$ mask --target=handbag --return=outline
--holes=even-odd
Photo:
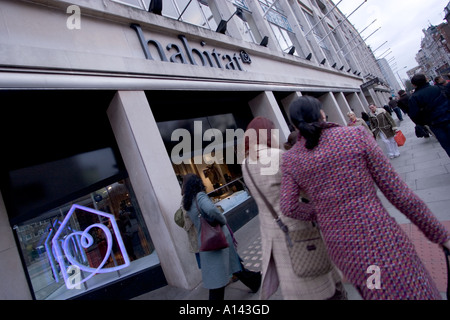
[[[401,130],[400,130],[395,134],[394,138],[398,146],[400,147],[404,145],[406,141],[406,138],[403,134]]]
[[[199,212],[199,217],[201,225],[201,245],[199,249],[200,252],[221,250],[229,247],[228,242],[220,224],[211,225],[203,216],[202,212],[198,204],[197,198],[195,199],[197,208]]]
[[[180,206],[180,208],[175,212],[174,216],[174,220],[177,225],[182,228],[184,228],[185,225],[184,214],[182,206]]]
[[[331,271],[333,267],[333,265],[329,257],[318,227],[313,224],[311,228],[298,230],[289,231],[289,229],[283,222],[267,199],[258,187],[250,173],[247,161],[245,163],[248,174],[253,184],[273,216],[276,222],[285,235],[288,250],[293,270],[296,275],[302,278],[309,278],[321,276]]]

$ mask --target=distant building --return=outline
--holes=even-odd
[[[411,69],[406,72],[409,78],[411,79],[414,75],[419,73],[423,73],[422,67],[418,66],[415,67]]]
[[[416,60],[421,67],[423,72],[428,78],[433,79],[439,75],[444,75],[450,72],[450,51],[448,45],[448,41],[449,29],[447,24],[444,23],[438,26],[430,26],[426,29],[423,29],[424,37],[421,42],[421,48],[416,56]]]
[[[403,89],[401,85],[399,83],[389,64],[385,58],[378,60],[378,63],[385,79],[387,82],[390,88],[391,92],[390,92],[392,96],[395,96],[398,92],[399,90]]]

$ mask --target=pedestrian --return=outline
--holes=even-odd
[[[278,137],[274,136],[275,127],[272,121],[262,117],[257,117],[247,126],[246,137],[256,137],[256,139],[246,139],[246,158],[242,167],[243,175],[246,185],[249,189],[258,207],[261,233],[262,257],[262,271],[263,277],[260,294],[261,299],[265,300],[270,298],[280,286],[282,296],[286,300],[309,300],[346,299],[346,293],[341,281],[341,275],[335,268],[323,275],[312,278],[300,278],[294,273],[287,246],[285,234],[275,220],[263,197],[267,199],[269,203],[273,205],[274,210],[281,215],[279,208],[281,173],[279,169],[279,162],[284,151],[280,149]],[[296,230],[310,228],[310,223],[281,216],[283,223],[288,226],[289,230]],[[255,184],[257,185],[263,196],[257,190]]]
[[[409,116],[409,103],[410,95],[404,90],[400,90],[398,93],[399,98],[398,99],[398,106],[403,112]],[[416,137],[421,138],[429,138],[432,134],[428,127],[417,124],[415,124],[415,129]]]
[[[449,80],[445,80],[442,76],[437,76],[434,81],[436,86],[440,88],[447,98],[450,99],[450,82]]]
[[[393,111],[389,105],[384,105],[383,108],[386,112],[388,112],[391,117],[392,115]]]
[[[409,114],[409,108],[408,106],[410,97],[408,93],[404,90],[399,90],[398,93],[399,99],[398,97],[397,103],[398,107],[406,114]]]
[[[183,205],[183,199],[180,207],[181,213],[181,217],[179,217],[179,220],[175,219],[175,223],[186,231],[188,237],[189,247],[190,252],[194,253],[199,269],[201,268],[200,261],[199,249],[198,244],[198,235],[194,225]]]
[[[411,80],[411,82],[416,89],[409,101],[409,114],[411,118],[416,124],[423,125],[428,125],[436,138],[450,157],[450,104],[448,99],[439,87],[430,85],[427,80],[424,74],[416,74]]]
[[[403,121],[403,119],[402,110],[398,107],[398,103],[394,98],[390,97],[389,98],[389,102],[388,104],[390,108],[394,111],[397,116],[399,120],[399,121]]]
[[[357,118],[355,113],[352,111],[350,112],[348,112],[347,115],[349,119],[349,121],[347,125],[351,127],[354,126],[363,126],[370,134],[371,132],[371,131],[364,120],[360,118]]]
[[[336,124],[320,122],[320,100],[301,97],[290,106],[290,115],[294,126],[299,129],[301,139],[282,158],[282,177],[280,207],[283,214],[289,217],[306,221],[317,221],[321,229],[330,256],[336,265],[359,292],[363,299],[442,299],[440,294],[433,280],[423,265],[407,235],[390,215],[377,195],[378,188],[390,202],[419,228],[431,242],[450,247],[450,234],[431,212],[426,205],[407,185],[392,166],[374,139],[363,128],[341,127]],[[298,198],[301,193],[308,193],[312,206],[299,202]]]
[[[227,225],[227,221],[225,217],[214,204],[205,192],[205,187],[200,177],[194,174],[187,174],[183,180],[183,206],[194,225],[197,231],[198,247],[201,248],[201,224],[200,217],[201,213],[208,222],[220,224],[229,244],[228,248],[212,251],[199,251],[203,285],[205,288],[209,289],[209,300],[224,300],[225,290],[226,285],[230,282],[230,276],[234,275],[246,285],[254,292],[258,291],[261,281],[260,272],[252,272],[244,268],[235,246],[235,242],[231,233]]]
[[[387,155],[391,160],[400,156],[400,152],[397,144],[394,138],[396,133],[398,130],[396,123],[393,119],[384,109],[378,108],[373,104],[369,105],[370,113],[369,113],[372,132],[375,137],[379,136],[384,143],[387,151]]]

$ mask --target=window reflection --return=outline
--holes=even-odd
[[[164,3],[162,12],[163,16],[169,17],[175,19],[209,29],[213,29],[217,28],[217,25],[213,18],[212,12],[209,7],[205,1],[193,0],[165,0]]]

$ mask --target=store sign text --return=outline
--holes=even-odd
[[[239,53],[234,53],[232,57],[230,54],[221,54],[214,49],[211,51],[204,50],[204,51],[191,47],[188,41],[184,35],[178,35],[182,45],[171,43],[167,44],[165,47],[159,42],[153,39],[147,40],[144,35],[140,25],[136,24],[131,24],[131,28],[135,30],[147,60],[155,60],[150,51],[150,46],[154,47],[159,57],[160,61],[195,65],[199,66],[241,71],[244,71],[242,63],[251,64],[251,57],[243,50]],[[204,46],[206,44],[202,41],[200,45]]]

